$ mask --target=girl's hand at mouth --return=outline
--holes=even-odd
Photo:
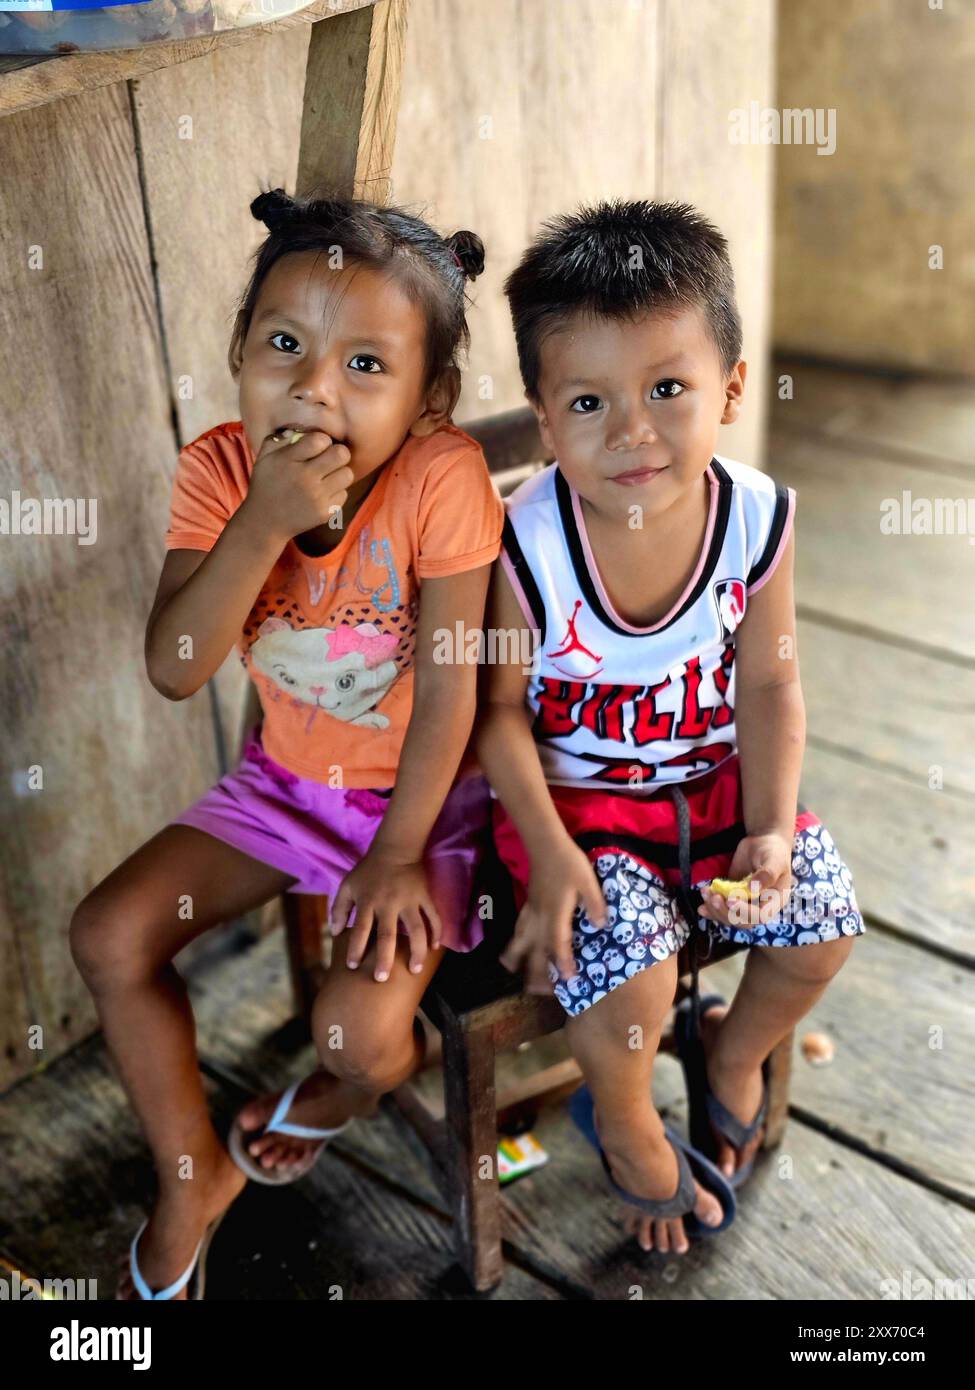
[[[325,432],[314,430],[287,439],[271,434],[263,441],[254,466],[247,495],[242,505],[258,522],[285,541],[328,522],[341,513],[354,477],[350,464],[351,452],[345,444],[337,444]]]

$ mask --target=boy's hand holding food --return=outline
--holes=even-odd
[[[746,836],[738,845],[725,878],[716,878],[702,888],[702,904],[698,915],[731,927],[747,928],[767,922],[781,914],[792,887],[791,857],[793,837],[777,832]]]

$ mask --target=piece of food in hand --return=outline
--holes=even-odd
[[[750,876],[736,881],[719,878],[713,878],[707,890],[726,899],[733,897],[743,897],[747,899],[752,899],[758,895],[752,890]]]
[[[821,1066],[831,1062],[835,1054],[835,1046],[832,1039],[825,1033],[811,1032],[804,1035],[801,1042],[801,1047],[805,1060],[814,1065]]]

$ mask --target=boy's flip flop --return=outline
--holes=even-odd
[[[593,1100],[588,1087],[584,1085],[570,1097],[569,1109],[574,1122],[598,1152],[609,1183],[623,1201],[658,1219],[684,1218],[684,1231],[689,1241],[723,1232],[734,1220],[736,1209],[734,1193],[728,1181],[716,1166],[684,1140],[682,1136],[668,1124],[664,1125],[665,1134],[674,1149],[678,1165],[679,1178],[677,1190],[671,1198],[653,1199],[638,1196],[621,1187],[614,1178],[595,1129]],[[693,1209],[696,1203],[695,1180],[720,1201],[724,1216],[719,1224],[711,1227],[699,1220]]]
[[[271,1118],[264,1127],[245,1131],[240,1124],[240,1112],[234,1119],[228,1137],[228,1149],[235,1163],[251,1180],[267,1185],[285,1185],[297,1181],[311,1170],[331,1139],[349,1126],[351,1119],[336,1128],[326,1129],[287,1123],[285,1117],[304,1078],[294,1083],[283,1093]],[[308,1148],[305,1154],[297,1163],[269,1168],[262,1167],[257,1158],[248,1152],[247,1146],[266,1133],[280,1133],[294,1137],[323,1141]]]
[[[768,1058],[763,1063],[763,1093],[758,1112],[750,1124],[744,1125],[715,1097],[708,1084],[703,1046],[699,1026],[695,1026],[693,998],[689,996],[680,1002],[675,1012],[675,1039],[678,1055],[683,1067],[688,1100],[689,1119],[688,1126],[691,1143],[714,1163],[717,1159],[718,1147],[712,1124],[737,1154],[752,1141],[766,1120],[769,1100],[768,1077]],[[737,1190],[750,1175],[754,1165],[754,1156],[726,1179]],[[725,1005],[726,1001],[719,994],[706,995],[699,1003],[698,1019],[710,1008]]]
[[[189,1283],[187,1298],[192,1301],[202,1301],[204,1296],[206,1260],[213,1237],[226,1214],[225,1210],[207,1227],[190,1264],[181,1276],[168,1286],[157,1292],[153,1292],[146,1282],[138,1266],[137,1249],[139,1239],[148,1224],[148,1217],[144,1220],[133,1238],[129,1255],[129,1268],[134,1288],[141,1300],[162,1301],[172,1300]]]

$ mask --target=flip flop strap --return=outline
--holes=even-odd
[[[754,1138],[765,1119],[768,1100],[767,1087],[765,1087],[761,1104],[754,1120],[748,1125],[743,1124],[708,1090],[706,1097],[707,1112],[712,1122],[721,1132],[727,1141],[737,1150],[744,1148]]]
[[[148,1218],[142,1224],[133,1239],[130,1251],[130,1271],[136,1288],[141,1299],[148,1301],[159,1301],[172,1299],[188,1282],[196,1267],[203,1241],[201,1237],[192,1261],[182,1275],[170,1285],[157,1293],[153,1293],[139,1270],[136,1251],[139,1238],[148,1224]]]
[[[677,819],[678,837],[678,860],[681,882],[680,888],[675,891],[678,901],[691,933],[688,943],[692,975],[691,994],[691,1024],[693,1035],[698,1036],[700,1032],[699,951],[698,907],[701,901],[700,893],[691,887],[691,831],[690,814],[685,794],[677,784],[667,784],[666,789],[674,804]]]
[[[600,1158],[609,1183],[625,1202],[659,1218],[672,1218],[686,1215],[693,1210],[697,1200],[695,1182],[689,1162],[683,1151],[675,1145],[671,1144],[678,1163],[679,1178],[677,1190],[671,1198],[655,1199],[640,1197],[621,1187],[615,1180],[603,1150],[599,1148]]]
[[[310,1139],[327,1139],[341,1132],[349,1122],[348,1121],[336,1128],[324,1129],[284,1122],[284,1117],[288,1112],[299,1087],[302,1083],[303,1077],[291,1085],[282,1095],[269,1123],[265,1127],[265,1132],[283,1133],[289,1136]]]

